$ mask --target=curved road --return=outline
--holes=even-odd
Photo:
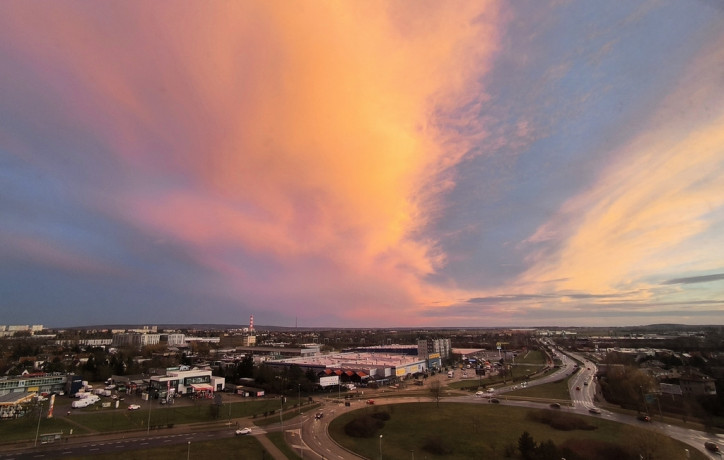
[[[541,378],[529,381],[528,386],[539,385],[555,381],[575,373],[569,381],[572,407],[562,406],[561,410],[588,416],[599,417],[612,421],[644,427],[682,441],[714,460],[722,460],[721,455],[704,450],[704,442],[711,441],[724,446],[724,436],[680,427],[658,422],[641,422],[634,417],[608,411],[595,407],[595,380],[596,366],[582,356],[571,353],[567,356],[554,351],[554,355],[564,364],[555,372]],[[39,448],[0,454],[0,459],[49,459],[100,453],[119,453],[128,449],[149,448],[177,444],[187,444],[192,451],[194,442],[233,437],[233,429],[148,436],[131,439],[113,438],[100,441],[68,444],[51,444]],[[319,410],[323,415],[319,420],[311,413],[302,415],[296,419],[284,424],[287,442],[302,458],[319,460],[326,459],[331,460],[360,459],[364,458],[341,447],[329,436],[327,428],[330,420],[342,413],[364,407],[366,400],[350,400],[350,406],[346,406],[338,400],[323,401]],[[407,396],[401,390],[398,397],[376,400],[376,404],[391,404],[408,402],[431,401],[431,397]],[[502,405],[536,408],[549,408],[547,403],[503,399],[498,398]],[[445,397],[445,401],[461,402],[475,404],[488,403],[488,400],[470,395]],[[255,427],[252,435],[262,436],[271,431],[280,431],[282,426],[274,425],[264,429]],[[516,389],[518,385],[509,385],[495,389],[495,394],[499,396]],[[590,409],[598,409],[601,414],[591,414]],[[572,357],[582,363],[578,369]],[[435,378],[445,381],[442,374]]]

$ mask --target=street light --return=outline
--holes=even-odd
[[[190,449],[191,441],[188,441],[187,444],[187,460],[191,459],[190,458]]]
[[[148,416],[147,431],[147,435],[150,434],[150,430],[151,412],[151,400],[150,391],[148,394]]]
[[[34,447],[37,447],[37,443],[39,435],[40,422],[42,417],[43,408],[42,406],[42,402],[38,401],[39,411],[38,423],[37,427],[35,440]]]
[[[382,440],[383,436],[384,435],[380,434],[379,439],[380,440],[379,447],[379,456],[380,460],[382,460]]]

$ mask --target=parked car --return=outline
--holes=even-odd
[[[141,406],[136,404],[131,404],[128,406],[128,410],[139,410]]]
[[[552,403],[551,402],[550,407],[556,409],[560,409],[561,407],[562,406],[558,403]]]
[[[239,429],[238,428],[235,432],[235,435],[244,435],[251,434],[252,431],[251,428],[247,427]]]

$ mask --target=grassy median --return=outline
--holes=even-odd
[[[443,403],[437,409],[434,403],[411,403],[385,406],[369,407],[340,416],[330,424],[329,433],[341,444],[367,458],[379,458],[381,448],[384,458],[425,458],[466,459],[490,459],[521,458],[517,448],[519,439],[525,430],[538,442],[551,440],[556,446],[575,445],[604,446],[626,448],[633,452],[653,452],[658,460],[681,459],[687,447],[691,452],[691,459],[703,459],[707,458],[682,443],[638,427],[606,421],[596,417],[576,416],[582,418],[592,428],[563,431],[541,422],[541,417],[531,417],[532,409],[509,407],[492,404]],[[367,437],[350,437],[345,432],[345,425],[363,414],[372,416],[376,412],[388,412],[390,416],[382,428],[377,428]],[[371,423],[380,418],[370,417]]]

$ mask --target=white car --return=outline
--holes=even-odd
[[[136,404],[131,404],[128,406],[128,410],[139,410],[141,406]]]
[[[237,435],[244,435],[249,434],[252,432],[251,428],[247,427],[236,430],[235,433]]]
[[[475,394],[476,397],[483,397],[485,394],[485,392],[481,391],[477,391]]]

